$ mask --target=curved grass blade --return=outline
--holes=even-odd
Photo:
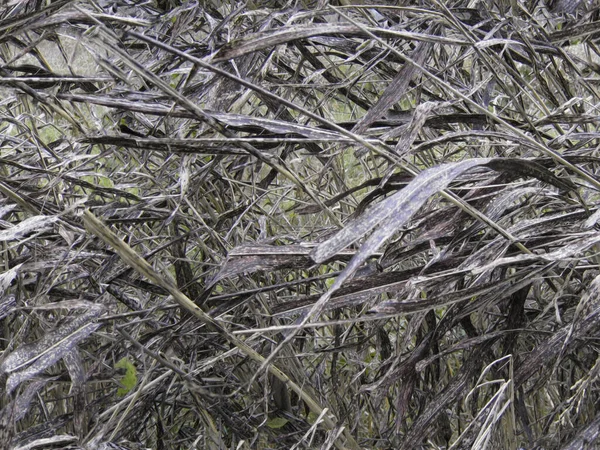
[[[395,78],[390,83],[378,101],[356,125],[352,131],[358,134],[363,133],[373,122],[379,118],[404,96],[411,81],[419,72],[414,65],[406,63],[399,71]],[[414,51],[411,57],[421,65],[426,61],[432,49],[432,44],[428,43],[420,43]],[[419,115],[417,110],[415,116]]]
[[[390,236],[401,226],[409,220],[432,195],[444,189],[458,176],[470,168],[486,164],[492,160],[486,158],[465,160],[458,163],[439,166],[423,171],[404,189],[378,204],[369,211],[349,224],[332,238],[318,245],[310,255],[315,262],[320,263],[334,256],[340,251],[358,240],[368,232],[387,220],[363,247],[351,262],[360,259],[357,266],[361,264],[368,256],[363,256],[374,252]]]
[[[515,256],[500,258],[484,266],[480,266],[476,262],[469,267],[473,273],[478,274],[495,268],[501,266],[510,265],[527,261],[536,261],[538,260],[551,262],[558,261],[565,261],[571,258],[575,258],[579,254],[600,241],[600,235],[594,233],[583,238],[575,240],[569,244],[564,244],[557,250],[543,254],[523,254]]]
[[[6,390],[10,393],[19,385],[55,364],[68,353],[80,342],[101,326],[101,324],[92,322],[104,309],[100,306],[92,304],[90,310],[70,321],[66,321],[57,329],[49,333],[37,342],[21,346],[8,355],[0,366],[0,372],[9,375],[6,385]]]
[[[226,261],[219,272],[215,277],[212,282],[216,282],[222,279],[242,273],[251,273],[257,271],[262,271],[291,268],[309,267],[312,263],[308,256],[311,250],[309,247],[298,245],[277,246],[256,244],[254,245],[245,245],[234,248],[229,253]]]
[[[54,222],[58,221],[60,217],[54,216],[37,215],[26,219],[14,226],[6,230],[0,231],[0,241],[6,241],[19,239],[31,233],[40,233],[48,230],[52,227]]]

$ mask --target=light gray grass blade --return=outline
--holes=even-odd
[[[463,289],[452,292],[446,292],[424,299],[384,302],[373,308],[370,312],[384,317],[393,314],[406,314],[429,310],[433,308],[440,308],[456,303],[476,298],[479,303],[486,303],[498,297],[507,297],[527,285],[532,283],[532,279],[540,276],[551,268],[551,265],[546,265],[534,271],[525,273],[519,273],[500,281],[495,281],[484,284],[479,284]]]
[[[418,211],[428,198],[447,187],[451,181],[465,171],[473,167],[486,164],[491,160],[485,157],[478,159],[472,159],[457,163],[444,165],[425,170],[415,177],[409,185],[389,198],[381,202],[346,226],[332,238],[320,244],[312,251],[311,256],[315,262],[320,263],[329,259],[345,248],[388,219],[380,228],[369,241],[368,247],[363,246],[360,251],[352,260],[351,265],[357,261],[361,264],[368,256],[364,256],[373,252]]]
[[[399,156],[403,156],[409,153],[414,142],[430,114],[433,110],[442,106],[436,102],[426,102],[419,105],[415,108],[411,121],[406,128],[401,131],[398,141],[395,147],[395,151]]]
[[[66,322],[64,326],[60,327],[56,330],[47,334],[41,339],[34,343],[22,345],[6,357],[0,366],[0,372],[9,373],[17,370],[30,364],[45,350],[59,342],[71,333],[75,331],[80,327],[85,325],[92,319],[98,316],[102,308],[97,305],[90,303],[93,309],[81,315],[70,321]]]
[[[597,441],[600,436],[600,414],[597,414],[593,421],[586,426],[580,428],[575,436],[569,443],[561,448],[561,450],[578,450],[586,448],[586,445]]]
[[[354,25],[321,23],[305,26],[284,27],[283,31],[256,33],[231,44],[227,44],[217,51],[213,58],[213,62],[221,62],[272,47],[295,41],[318,36],[335,35],[339,34],[348,35],[361,35],[365,33],[363,29]],[[400,31],[381,28],[372,28],[368,31],[392,37],[400,37],[406,39],[418,41],[445,43],[459,45],[463,45],[467,42],[444,37],[421,33]]]
[[[538,260],[551,262],[558,261],[565,261],[576,256],[600,241],[600,234],[594,233],[586,237],[564,245],[555,251],[544,254],[525,254],[509,257],[500,258],[486,265],[481,266],[476,262],[469,267],[475,275],[476,274],[491,270],[500,266],[512,265],[519,263]]]
[[[86,408],[87,402],[86,397],[85,382],[87,378],[83,359],[77,347],[74,347],[63,356],[63,361],[69,373],[71,380],[71,384],[69,394],[73,399],[73,423],[78,436],[86,434],[87,424],[86,415]]]
[[[34,396],[50,381],[55,378],[43,378],[45,379],[36,380],[29,384],[17,398],[15,401],[14,405],[12,404],[7,405],[7,407],[14,407],[15,413],[14,421],[17,421],[23,418],[29,410],[31,402]]]
[[[0,274],[0,295],[2,295],[11,284],[18,274],[22,264],[19,264],[12,268]]]
[[[9,375],[6,385],[6,391],[9,393],[22,383],[34,377],[38,374],[55,364],[69,352],[81,341],[85,339],[102,325],[98,323],[88,323],[68,334],[62,328],[53,334],[52,338],[60,338],[55,344],[47,348],[41,349],[40,353],[36,355],[31,359],[25,362],[25,364],[32,364],[17,369]],[[12,353],[19,353],[18,349]],[[66,330],[72,327],[66,326]]]
[[[35,343],[22,345],[9,354],[0,366],[0,372],[9,375],[7,382],[6,391],[10,392],[20,384],[25,381],[32,378],[57,362],[73,349],[75,345],[87,337],[93,332],[100,327],[100,324],[91,322],[100,315],[104,308],[98,305],[90,304],[90,310],[70,321],[66,321],[57,329],[48,333],[41,339]]]
[[[357,124],[352,131],[357,134],[361,134],[376,120],[382,116],[396,103],[405,95],[410,82],[420,71],[413,64],[405,63],[396,76],[390,83],[377,102]],[[432,48],[432,44],[428,43],[419,43],[413,52],[412,57],[420,65],[424,64]]]
[[[35,232],[37,233],[45,231],[51,228],[54,222],[60,219],[56,216],[51,216],[37,215],[26,219],[14,226],[0,232],[0,241],[6,241],[19,239],[31,233]]]
[[[12,295],[7,295],[3,296],[0,300],[0,319],[2,319],[12,312],[16,304],[16,296]]]
[[[309,267],[312,263],[308,256],[312,248],[299,245],[276,246],[261,244],[245,245],[234,248],[229,253],[226,261],[219,272],[212,281],[212,284],[222,279],[243,273],[251,273],[259,271],[275,270],[289,268]]]
[[[69,375],[72,381],[72,386],[71,391],[80,389],[83,385],[86,378],[86,374],[82,358],[79,352],[75,347],[72,350],[66,353],[63,357],[63,361],[69,373]]]
[[[13,447],[12,446],[13,450],[30,450],[42,448],[61,448],[57,445],[61,445],[63,449],[64,448],[74,448],[67,445],[73,443],[77,441],[78,437],[66,434],[64,435],[58,435],[37,439],[34,440],[26,444],[21,446]],[[114,446],[109,448],[115,448]]]

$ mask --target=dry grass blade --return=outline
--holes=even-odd
[[[8,377],[6,388],[10,394],[18,385],[40,373],[56,363],[74,348],[77,344],[99,328],[100,324],[91,322],[102,312],[102,308],[95,305],[90,305],[89,310],[55,330],[47,334],[40,340],[34,343],[21,346],[5,356],[0,367],[0,372]]]
[[[423,0],[418,6],[330,1],[223,1],[7,1],[0,10],[0,373],[5,388],[0,399],[0,449],[61,447],[73,449],[288,448],[577,448],[598,443],[598,304],[600,191],[598,5],[591,1],[481,2]]]

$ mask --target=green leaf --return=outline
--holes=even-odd
[[[120,397],[123,397],[129,393],[137,384],[137,369],[128,359],[124,357],[116,363],[115,368],[120,369],[125,369],[125,375],[119,380],[121,387],[120,386],[116,394]]]
[[[280,417],[275,417],[277,418],[269,419],[266,424],[268,428],[274,429],[279,429],[283,427],[288,421],[287,419]]]

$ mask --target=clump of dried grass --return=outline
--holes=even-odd
[[[465,3],[424,2],[390,7],[312,2],[195,3],[63,2],[13,2],[0,11],[0,134],[0,210],[3,271],[0,275],[2,333],[0,441],[1,448],[118,448],[581,448],[596,440],[599,430],[597,382],[599,367],[595,339],[599,329],[598,216],[598,7],[590,2],[488,2],[474,10]]]

